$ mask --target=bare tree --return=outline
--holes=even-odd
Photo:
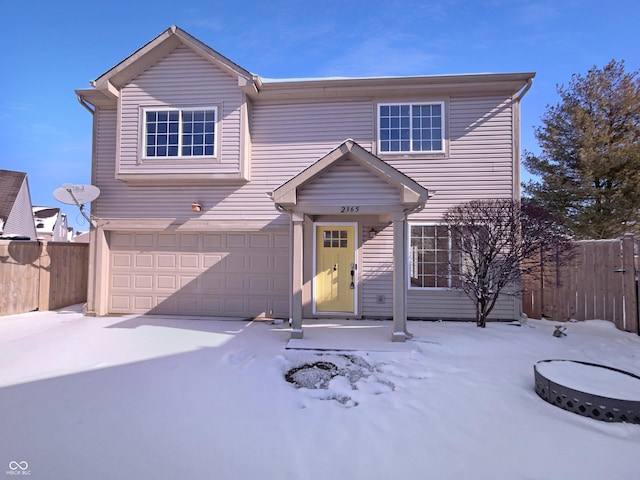
[[[443,221],[450,227],[454,253],[453,265],[458,267],[460,279],[460,289],[468,295],[475,305],[477,327],[485,327],[487,318],[493,309],[500,294],[520,294],[523,274],[532,273],[545,257],[562,262],[569,258],[572,250],[571,237],[568,230],[545,210],[535,205],[508,199],[473,200],[451,208],[443,215]]]

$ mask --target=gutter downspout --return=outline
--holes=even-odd
[[[87,102],[84,99],[81,95],[77,95],[77,98],[80,104],[88,111],[93,115],[95,113],[95,109],[90,107],[92,106]]]
[[[84,313],[89,316],[97,316],[95,299],[97,288],[97,281],[95,273],[95,266],[97,263],[97,253],[98,231],[97,226],[88,218],[90,226],[90,236],[89,257],[88,274],[87,297],[87,301],[84,305]],[[78,102],[92,115],[95,130],[95,108],[85,100],[79,93],[77,97]],[[81,205],[79,205],[80,210],[84,217],[87,218],[86,214],[84,213]],[[77,199],[72,195],[78,205]],[[96,138],[92,138],[93,143]]]
[[[521,141],[521,132],[520,103],[522,99],[531,87],[533,82],[533,78],[529,78],[525,86],[521,88],[521,90],[512,97],[515,111],[512,115],[514,126],[515,139],[513,147],[513,155],[514,161],[517,160],[517,165],[514,165],[514,175],[513,194],[515,199],[520,199],[520,188],[521,176],[520,167],[521,159],[520,155]]]
[[[531,87],[533,82],[533,78],[529,78],[526,84],[514,98],[515,105],[518,110],[517,119],[517,145],[514,145],[514,159],[517,159],[517,164],[513,165],[516,167],[515,174],[516,175],[513,188],[514,197],[521,201],[520,186],[521,181],[520,162],[521,164],[520,151],[521,146],[520,139],[520,110],[519,106],[522,99]],[[513,309],[517,309],[520,311],[514,311],[514,315],[517,315],[517,318],[521,318],[523,314],[522,301],[520,298],[520,301],[515,303],[519,305]],[[541,283],[542,281],[542,273],[541,275]]]
[[[520,92],[515,98],[514,100],[519,102],[531,87],[533,82],[533,78],[529,78],[526,84]]]

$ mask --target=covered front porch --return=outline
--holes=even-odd
[[[392,262],[392,280],[389,294],[392,298],[392,325],[391,339],[396,342],[403,342],[412,335],[407,331],[407,215],[423,209],[429,196],[427,189],[366,150],[352,140],[348,140],[270,193],[277,209],[288,214],[290,218],[291,260],[290,319],[293,339],[303,339],[303,319],[318,318],[360,319],[363,315],[363,245],[376,235],[376,229],[390,227],[393,231],[391,248]]]

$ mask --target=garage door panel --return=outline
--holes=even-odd
[[[110,305],[111,311],[121,311],[123,310],[128,312],[131,308],[131,297],[127,295],[112,295],[111,298]]]
[[[204,298],[202,301],[202,310],[205,315],[209,312],[214,315],[217,314],[214,312],[224,311],[221,307],[221,298]]]
[[[174,314],[178,310],[172,297],[156,296],[156,303],[153,309],[153,313],[162,314]]]
[[[197,247],[199,242],[199,234],[195,233],[184,233],[179,235],[179,245],[182,247]]]
[[[271,236],[267,234],[250,234],[250,244],[251,248],[269,248]]]
[[[153,275],[136,275],[134,278],[134,288],[140,290],[151,290],[153,287]]]
[[[198,255],[196,254],[183,254],[185,253],[179,255],[179,262],[180,268],[185,269],[195,269],[199,268]]]
[[[235,249],[242,249],[246,247],[247,234],[243,233],[230,233],[226,235],[226,244],[228,248]]]
[[[173,275],[157,275],[157,287],[160,289],[168,289],[172,290],[176,288],[177,284],[177,277]]]
[[[192,290],[197,289],[197,285],[198,275],[180,275],[179,280],[179,285],[180,289],[188,289]]]
[[[245,271],[247,263],[246,253],[239,253],[230,255],[225,258],[224,267],[228,273],[239,272]]]
[[[212,272],[205,272],[202,276],[202,282],[206,287],[207,290],[213,292],[219,291],[222,287],[222,283],[223,279],[220,275]]]
[[[116,274],[111,276],[111,288],[120,288],[129,289],[131,286],[131,275],[120,275]]]
[[[288,272],[289,264],[289,256],[275,256],[271,259],[273,263],[273,270],[277,272],[284,273],[286,274]]]
[[[253,294],[268,294],[272,292],[272,290],[270,278],[266,277],[253,277],[249,279],[250,286],[249,284],[250,289]]]
[[[249,265],[251,270],[256,271],[267,271],[270,267],[270,257],[264,254],[257,256],[252,254],[249,258]]]
[[[232,293],[232,292],[236,293],[245,291],[245,280],[249,280],[244,277],[236,276],[227,276],[224,280],[224,288],[226,292]]]
[[[174,247],[176,246],[177,236],[174,234],[158,234],[157,237],[157,243],[158,247]]]
[[[146,254],[139,254],[135,255],[134,259],[134,263],[136,268],[153,268],[154,264],[154,258],[152,254],[144,253]]]
[[[219,254],[204,254],[203,257],[203,267],[209,269],[207,268],[212,268],[216,266],[221,264],[223,260],[223,256]]]
[[[224,234],[203,234],[203,246],[207,249],[214,248],[218,248],[224,245]]]
[[[159,253],[157,256],[157,264],[158,268],[164,268],[171,269],[176,267],[177,262],[175,254],[171,253]]]
[[[133,239],[135,234],[131,233],[113,232],[110,235],[110,242],[112,248],[125,248],[134,246]]]
[[[127,268],[131,267],[132,263],[132,254],[122,253],[123,254],[117,253],[119,254],[113,254],[111,260],[111,265],[115,267],[122,267]]]
[[[110,232],[109,243],[111,247],[109,293],[110,313],[151,313],[249,317],[265,315],[288,317],[288,298],[289,238],[287,232],[190,232],[186,233],[148,232]]]
[[[288,234],[277,233],[273,235],[273,244],[274,248],[279,249],[283,249],[288,250],[289,248],[289,242],[290,242]]]
[[[154,246],[154,234],[141,234],[139,233],[135,235],[135,241],[134,243],[136,247],[141,248],[148,248]]]
[[[269,309],[268,300],[265,298],[250,298],[249,300],[248,298],[249,304],[249,309],[255,311],[264,311],[268,313]]]
[[[232,315],[243,315],[248,310],[245,305],[247,299],[241,298],[225,298],[224,301],[224,307],[227,312]]]
[[[134,310],[143,310],[147,311],[151,309],[154,305],[152,296],[143,296],[139,294],[134,297]]]

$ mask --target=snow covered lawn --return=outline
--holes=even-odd
[[[601,422],[566,412],[541,400],[534,391],[533,364],[543,359],[571,359],[601,364],[640,374],[640,336],[615,330],[613,325],[602,320],[567,324],[567,337],[553,337],[554,322],[530,320],[523,326],[491,323],[483,330],[470,323],[409,322],[414,340],[391,351],[314,351],[286,349],[290,335],[286,324],[170,317],[133,316],[102,318],[83,317],[78,306],[65,310],[0,317],[0,477],[15,478],[29,474],[32,479],[296,479],[474,479],[638,479],[637,456],[640,445],[640,425]],[[346,335],[390,335],[390,322],[366,323],[336,322],[322,330],[342,342]],[[284,378],[291,371],[305,386],[298,388]],[[300,367],[317,364],[326,366],[315,372]]]

